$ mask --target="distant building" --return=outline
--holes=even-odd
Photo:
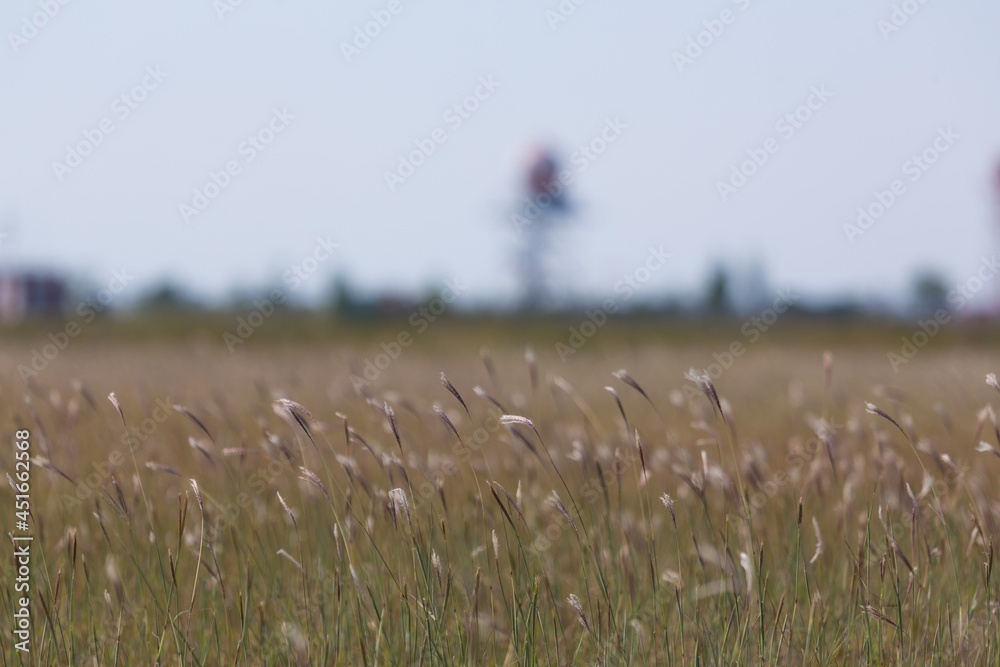
[[[36,271],[12,271],[0,272],[0,320],[10,322],[32,317],[61,315],[66,305],[68,290],[64,280],[51,273]]]

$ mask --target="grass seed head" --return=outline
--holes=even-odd
[[[165,464],[152,461],[148,461],[144,464],[148,469],[154,472],[162,472],[176,476],[180,476],[180,473],[174,468]]]
[[[408,524],[411,524],[410,505],[405,490],[397,487],[389,491],[389,496],[394,512],[401,510],[405,513]]]
[[[198,505],[201,512],[204,513],[204,505],[202,495],[199,486],[197,482],[194,478],[190,478],[190,482],[193,490],[195,494]]]
[[[439,585],[443,586],[442,573],[442,567],[441,560],[436,550],[432,550],[431,561],[437,577]]]
[[[284,499],[279,490],[276,494],[279,501],[284,510],[296,529],[297,529],[297,522],[294,514]]]
[[[677,528],[676,516],[675,511],[674,502],[670,495],[666,493],[661,495],[661,500],[666,508],[667,508],[672,520],[673,526],[676,531]]]
[[[567,601],[576,612],[578,616],[578,620],[580,623],[586,630],[591,631],[591,628],[581,602],[576,594],[570,594],[567,599]]]
[[[321,491],[328,501],[332,503],[332,499],[325,486],[316,474],[304,467],[300,467],[300,471],[302,472],[301,479],[310,483]]]
[[[504,414],[506,415],[501,415],[499,419],[502,424],[507,425],[522,425],[532,429],[536,428],[531,420],[523,416]]]
[[[753,589],[754,581],[754,568],[752,558],[745,552],[739,552],[741,566],[744,570],[746,578],[746,596],[749,600]]]
[[[812,518],[812,522],[816,538],[816,546],[815,553],[808,563],[812,564],[821,556],[824,550],[824,544],[818,521],[814,515]]]

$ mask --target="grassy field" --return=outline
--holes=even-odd
[[[961,333],[948,332],[894,371],[885,355],[900,350],[899,331],[777,329],[753,342],[735,327],[635,333],[610,325],[562,360],[554,344],[569,339],[567,327],[458,327],[443,323],[395,351],[399,328],[375,326],[331,341],[314,334],[297,343],[261,332],[230,354],[216,329],[176,338],[81,335],[34,374],[18,371],[47,340],[35,334],[12,335],[0,356],[3,446],[0,465],[12,478],[0,491],[0,522],[11,535],[30,535],[30,654],[15,650],[18,564],[10,544],[0,567],[2,664],[194,665],[779,664],[997,664],[1000,659],[1000,621],[992,542],[1000,530],[996,406],[1000,398],[985,376],[1000,369],[1000,349],[964,343]],[[18,441],[31,448],[29,530],[15,530]],[[733,342],[743,342],[743,353],[727,358]]]

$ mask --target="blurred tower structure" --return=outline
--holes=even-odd
[[[520,287],[522,308],[529,311],[540,311],[552,305],[552,282],[548,265],[551,258],[552,234],[558,217],[566,214],[569,209],[566,193],[567,177],[560,170],[559,161],[551,149],[536,146],[530,152],[525,168],[524,183],[527,194],[521,207],[513,216],[514,226],[518,236],[518,245],[516,249],[516,263]]]

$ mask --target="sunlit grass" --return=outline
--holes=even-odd
[[[824,363],[821,348],[752,350],[717,378],[686,372],[712,362],[712,347],[586,347],[566,366],[551,352],[504,348],[482,355],[473,340],[457,339],[409,350],[373,383],[351,384],[349,360],[323,347],[247,350],[232,356],[216,346],[128,345],[95,353],[82,344],[25,385],[7,368],[2,394],[6,440],[20,427],[32,431],[33,651],[27,658],[13,651],[10,622],[0,632],[8,664],[531,664],[996,664],[1000,657],[993,541],[998,529],[996,391],[984,381],[996,356],[926,351],[895,376],[880,349],[839,350]],[[0,604],[9,618],[14,606],[12,560],[3,559]],[[0,496],[12,515],[14,494],[5,486]]]

